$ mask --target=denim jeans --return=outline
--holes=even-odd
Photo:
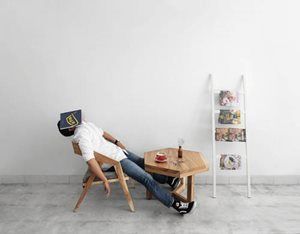
[[[167,176],[157,174],[153,174],[153,177],[148,173],[144,170],[144,158],[142,158],[138,156],[131,152],[127,151],[129,153],[125,155],[127,156],[127,158],[120,161],[122,167],[124,172],[130,177],[142,184],[162,203],[166,206],[170,208],[174,201],[174,199],[169,192],[162,188],[161,188],[157,182],[162,183],[166,183],[169,177]]]

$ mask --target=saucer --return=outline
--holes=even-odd
[[[163,160],[159,160],[155,158],[155,162],[161,163],[166,162],[167,162],[167,158]]]

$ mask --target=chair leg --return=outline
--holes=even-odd
[[[80,205],[85,197],[87,193],[89,188],[91,187],[92,183],[94,180],[96,176],[94,175],[96,174],[92,174],[89,178],[85,185],[79,198],[74,209],[73,208],[73,212],[75,212],[79,209]]]
[[[128,181],[129,185],[129,189],[130,188],[134,189],[135,187],[135,183],[133,179],[131,178],[130,177]]]
[[[133,212],[135,211],[133,201],[130,193],[128,189],[127,185],[122,168],[120,164],[116,164],[118,165],[115,165],[115,169],[121,186],[125,195],[126,198],[131,211]]]
[[[146,198],[147,200],[151,200],[152,198],[152,194],[147,188],[146,191]],[[153,173],[149,173],[152,175],[153,177]]]
[[[151,200],[152,198],[152,193],[148,190],[146,188],[146,198],[147,200]]]

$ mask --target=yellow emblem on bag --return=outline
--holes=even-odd
[[[79,125],[78,124],[79,122],[78,121],[74,115],[73,113],[68,116],[66,118],[67,123],[71,126]]]

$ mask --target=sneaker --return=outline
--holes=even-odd
[[[171,179],[168,183],[174,191],[175,188],[177,188],[178,184],[179,186],[180,180],[179,178],[175,178],[175,177]]]
[[[196,201],[191,202],[187,203],[180,201],[174,201],[173,205],[172,206],[176,211],[183,215],[189,213],[191,213],[194,209],[196,206]]]

